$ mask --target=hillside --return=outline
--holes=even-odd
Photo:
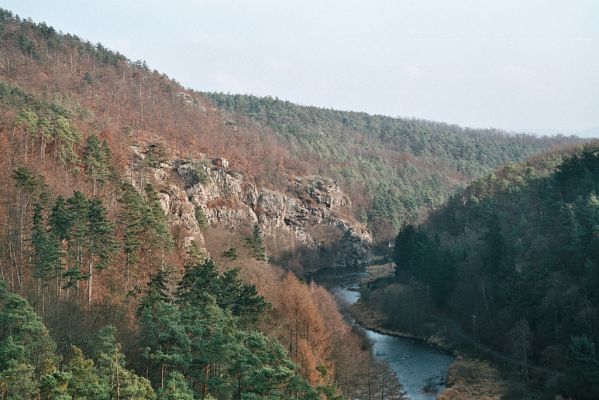
[[[558,146],[579,142],[575,137],[535,137],[519,134],[513,134],[491,129],[473,129],[423,120],[396,118],[302,106],[269,97],[207,93],[216,105],[232,113],[227,115],[233,124],[236,120],[235,113],[249,117],[259,129],[271,128],[290,151],[292,156],[308,161],[317,168],[316,173],[334,178],[351,194],[356,207],[354,211],[379,239],[385,239],[401,226],[416,221],[430,210],[439,206],[457,189],[511,161],[523,161],[534,155]]]
[[[5,398],[224,398],[337,398],[341,395],[360,396],[385,381],[379,391],[397,389],[397,380],[386,367],[375,361],[362,336],[346,323],[329,293],[317,285],[308,285],[267,260],[271,259],[294,270],[303,268],[294,257],[299,251],[315,261],[336,257],[335,243],[354,244],[360,264],[369,253],[370,234],[345,210],[351,201],[330,179],[306,174],[305,164],[289,156],[272,131],[228,125],[211,103],[155,71],[114,52],[1,11],[0,16],[0,146],[0,186],[0,397]]]
[[[551,154],[520,164],[512,164],[475,182],[459,194],[454,195],[444,207],[432,214],[425,224],[418,227],[408,226],[400,232],[396,240],[395,257],[397,265],[396,283],[407,282],[411,277],[417,281],[410,290],[396,290],[402,285],[383,289],[386,301],[378,305],[389,317],[389,323],[397,327],[411,324],[411,328],[422,328],[431,317],[423,310],[436,310],[460,321],[464,331],[476,342],[491,346],[512,360],[513,370],[546,399],[559,394],[579,399],[597,398],[599,385],[595,344],[599,342],[598,273],[599,255],[597,251],[599,222],[599,145],[594,143],[569,152]],[[405,302],[416,305],[409,314],[399,312]]]
[[[3,57],[0,61],[0,76],[4,81],[70,108],[80,108],[84,113],[73,117],[114,141],[115,147],[126,150],[129,144],[163,143],[174,153],[193,158],[222,157],[230,161],[231,169],[244,173],[260,184],[284,191],[290,176],[321,175],[337,180],[342,190],[352,194],[351,214],[368,225],[376,238],[385,239],[394,235],[396,229],[442,203],[455,189],[509,161],[521,161],[534,154],[577,140],[563,137],[538,139],[530,136],[512,135],[493,130],[475,130],[426,121],[393,118],[299,106],[270,98],[203,93],[187,90],[165,75],[149,69],[143,61],[132,61],[103,47],[86,42],[73,35],[61,35],[49,26],[22,21],[17,24],[9,14],[4,13],[0,41]]]
[[[319,267],[361,266],[368,262],[372,243],[395,234],[395,227],[417,220],[457,188],[504,162],[577,141],[571,138],[542,139],[460,129],[446,125],[305,108],[267,99],[252,99],[255,116],[239,106],[221,104],[224,96],[191,91],[145,64],[76,37],[0,10],[0,152],[0,317],[0,398],[26,395],[39,398],[224,398],[360,398],[372,390],[399,399],[396,379],[385,366],[377,363],[363,337],[344,320],[329,292],[315,284],[307,284],[296,277]],[[273,115],[263,121],[264,110]]]

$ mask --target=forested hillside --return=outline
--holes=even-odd
[[[575,143],[578,139],[564,137],[540,138],[488,129],[473,129],[423,120],[395,118],[369,114],[301,106],[274,98],[216,93],[206,93],[220,108],[250,117],[259,128],[269,127],[275,131],[294,157],[304,160],[310,160],[320,174],[335,178],[351,193],[357,207],[355,211],[380,240],[393,235],[400,226],[417,221],[420,216],[443,203],[456,189],[510,161],[523,161],[534,155],[560,145]],[[235,114],[230,114],[231,124],[237,121]]]
[[[211,173],[229,183],[243,175],[249,186],[259,184],[286,191],[290,175],[306,173],[308,165],[291,157],[272,131],[228,125],[211,103],[139,62],[131,62],[123,56],[70,35],[63,35],[47,25],[23,20],[2,9],[0,17],[0,215],[0,399],[116,398],[147,399],[335,398],[361,395],[370,389],[398,399],[397,380],[384,365],[376,363],[362,337],[346,323],[326,289],[305,283],[267,261],[261,228],[231,231],[226,223],[208,223],[205,211],[220,216],[225,209],[235,215],[237,205],[222,196],[210,200],[210,210],[191,209],[184,222],[177,208],[172,214],[164,201],[191,206],[188,198],[175,190],[185,185],[182,178],[163,172],[175,158],[193,167],[194,184],[202,185]],[[205,243],[190,241],[183,224],[196,228]],[[206,153],[220,161],[212,166]],[[231,162],[225,172],[223,156]]]
[[[411,290],[394,290],[392,286],[386,288],[387,300],[379,305],[389,315],[391,324],[417,326],[427,320],[426,311],[436,309],[460,321],[469,336],[511,357],[522,376],[547,397],[560,394],[579,399],[593,399],[599,396],[599,363],[595,348],[599,340],[599,197],[599,144],[593,143],[571,152],[550,154],[521,164],[511,164],[475,182],[462,192],[453,196],[445,206],[430,216],[424,225],[406,227],[397,236],[395,254],[398,282],[405,282],[410,276],[418,280]],[[399,315],[406,302],[423,311],[410,321]],[[433,304],[426,306],[428,294]]]
[[[331,242],[346,241],[363,257],[371,234],[354,217],[362,218],[381,240],[440,203],[457,188],[509,160],[521,160],[537,152],[577,141],[571,138],[538,139],[489,131],[475,131],[439,124],[301,107],[270,99],[203,94],[191,91],[145,64],[40,23],[24,20],[0,9],[0,201],[0,399],[118,398],[149,399],[363,398],[372,392],[393,400],[401,397],[394,374],[374,360],[365,339],[344,320],[331,295],[317,284],[307,284],[280,266],[294,270],[295,250],[306,251],[315,265],[322,254],[339,255],[330,251]],[[283,243],[278,227],[289,233],[285,254],[268,259]]]

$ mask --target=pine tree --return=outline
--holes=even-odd
[[[144,231],[144,218],[146,211],[144,200],[131,184],[125,183],[122,186],[122,193],[119,199],[122,208],[119,220],[123,227],[123,248],[125,255],[125,287],[128,288],[131,270],[135,270],[141,257],[139,253],[142,246],[142,241],[141,236]]]
[[[164,379],[168,368],[186,368],[189,363],[189,340],[181,321],[181,315],[178,307],[169,301],[166,291],[163,272],[159,274],[150,281],[148,292],[142,300],[138,311],[139,315],[144,351],[143,355],[149,362],[158,367],[159,371],[160,388],[164,388]]]
[[[62,279],[65,265],[67,265],[67,255],[63,250],[62,244],[70,239],[70,231],[72,222],[70,213],[67,207],[67,203],[61,195],[55,201],[49,218],[50,230],[49,240],[53,243],[58,252],[58,259],[54,267],[55,271],[55,275],[57,282],[57,297],[60,297],[62,289]]]
[[[75,286],[79,291],[79,282],[88,278],[83,274],[84,266],[84,256],[87,243],[89,225],[88,224],[89,202],[81,192],[76,191],[73,196],[69,198],[66,202],[70,220],[69,231],[69,258],[72,262],[67,271],[64,275],[70,278],[67,287]]]
[[[193,392],[183,374],[179,372],[172,372],[169,376],[163,389],[160,390],[158,394],[158,400],[194,400],[195,398]]]
[[[107,267],[111,259],[112,255],[117,249],[118,245],[113,236],[114,230],[114,226],[109,220],[107,216],[107,212],[99,198],[95,197],[89,202],[88,217],[87,242],[88,252],[88,305],[91,305],[92,299],[93,279],[94,269],[101,270]]]
[[[38,283],[37,287],[38,293],[41,297],[41,302],[42,306],[41,313],[44,314],[45,302],[45,289],[50,279],[54,278],[54,270],[56,265],[59,261],[59,250],[56,241],[47,233],[43,215],[43,206],[37,203],[34,207],[31,244],[33,249],[32,260],[35,273]]]
[[[14,343],[13,350],[18,346],[22,347],[16,351],[23,356],[17,360],[20,364],[25,361],[33,366],[35,379],[39,380],[43,375],[53,372],[56,368],[58,358],[55,353],[56,346],[45,326],[25,299],[7,290],[4,282],[0,279],[0,345],[11,336]]]
[[[110,151],[107,142],[100,143],[99,139],[94,133],[88,137],[83,153],[84,172],[92,184],[94,197],[96,193],[97,186],[103,186],[109,178],[111,174],[110,165]]]
[[[93,361],[84,357],[82,351],[76,347],[72,348],[73,355],[65,367],[65,371],[71,374],[71,378],[68,384],[68,393],[75,399],[87,400],[100,399],[109,399],[109,388],[108,383],[103,381],[100,377],[94,365]]]
[[[100,379],[103,385],[108,386],[111,399],[119,399],[152,400],[156,398],[155,394],[149,381],[145,378],[139,376],[126,368],[126,359],[121,350],[121,346],[115,341],[115,328],[112,326],[107,326],[101,329],[94,341],[94,347],[93,351]]]
[[[15,273],[18,287],[21,292],[23,287],[26,251],[27,249],[25,244],[30,213],[31,204],[39,203],[43,202],[43,198],[48,192],[44,179],[40,176],[35,174],[26,167],[17,167],[12,173],[13,180],[17,189],[14,201],[14,209],[9,209],[9,214],[8,227],[11,232],[9,246],[11,249],[12,264],[15,265]],[[14,279],[11,286],[15,286]]]
[[[268,257],[264,245],[262,236],[262,232],[259,225],[255,224],[251,235],[246,237],[246,242],[252,252],[256,258],[261,261],[267,261]]]
[[[158,193],[152,185],[148,184],[145,187],[147,203],[147,209],[145,214],[144,223],[148,236],[147,240],[151,253],[159,252],[159,257],[150,257],[150,259],[161,259],[160,268],[162,271],[165,266],[165,252],[173,248],[173,239],[169,229],[167,219],[164,210],[161,205]]]
[[[26,356],[26,350],[24,346],[16,343],[11,335],[0,341],[0,398],[5,399],[25,400],[35,398],[38,392],[38,386],[34,366],[29,363]]]

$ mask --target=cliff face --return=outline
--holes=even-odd
[[[288,243],[291,251],[300,248],[328,256],[328,267],[362,267],[371,259],[372,237],[364,225],[354,220],[350,215],[351,201],[347,194],[343,193],[333,180],[317,176],[291,177],[285,193],[257,186],[241,174],[230,171],[226,159],[212,159],[194,160],[172,159],[149,166],[144,153],[134,147],[134,158],[130,172],[139,177],[139,182],[154,181],[160,193],[162,205],[168,216],[170,223],[182,233],[186,246],[194,242],[208,254],[204,246],[203,227],[218,227],[233,232],[246,232],[258,223],[267,243]]]

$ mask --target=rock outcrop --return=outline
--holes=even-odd
[[[351,201],[333,180],[317,176],[295,177],[291,179],[286,192],[281,192],[257,186],[240,174],[228,171],[228,161],[223,159],[205,160],[173,160],[151,167],[144,165],[144,153],[135,150],[135,160],[131,170],[139,173],[143,169],[142,175],[154,181],[160,193],[163,206],[172,225],[178,227],[187,246],[194,240],[200,247],[204,247],[204,239],[197,219],[200,214],[209,226],[217,226],[232,231],[239,231],[259,224],[267,243],[277,235],[286,235],[294,245],[318,252],[327,247],[336,247],[331,267],[363,267],[370,259],[372,238],[366,227],[350,216]]]

